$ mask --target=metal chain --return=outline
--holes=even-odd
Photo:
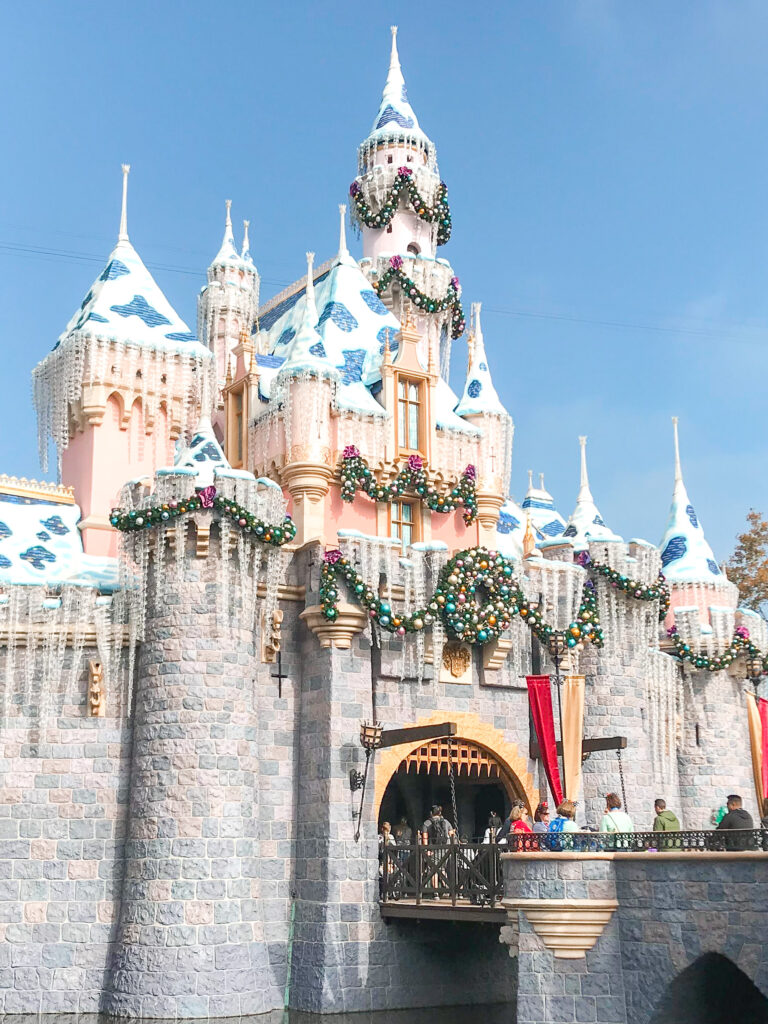
[[[629,813],[628,811],[626,798],[622,756],[621,749],[617,747],[616,754],[617,752],[618,765],[622,797],[623,806],[625,813]]]
[[[448,750],[449,756],[449,775],[454,827],[456,834],[456,838],[458,841],[459,833],[459,828],[457,806],[453,765],[453,739],[450,737]]]

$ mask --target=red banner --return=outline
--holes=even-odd
[[[762,729],[762,784],[764,797],[768,797],[768,700],[759,697],[757,701]],[[759,808],[761,816],[765,813],[763,808]]]
[[[547,779],[557,807],[564,799],[558,763],[550,682],[549,675],[526,676],[530,706],[535,730]]]

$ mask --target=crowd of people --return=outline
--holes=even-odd
[[[605,797],[605,810],[598,828],[576,824],[576,802],[564,799],[557,807],[554,817],[550,817],[548,804],[545,800],[537,805],[531,821],[523,800],[514,801],[507,817],[503,821],[495,810],[491,811],[482,842],[509,845],[509,835],[521,833],[635,833],[634,821],[622,806],[622,800],[618,794],[611,792]],[[440,805],[433,805],[429,816],[415,833],[404,815],[393,829],[388,821],[383,821],[379,837],[380,848],[391,845],[408,846],[418,842],[427,845],[442,845],[468,842],[467,838],[459,835],[454,825],[444,816]],[[727,797],[726,804],[712,813],[712,823],[716,830],[743,832],[754,828],[753,818],[743,806],[742,798],[735,793]],[[677,832],[681,830],[679,819],[661,797],[654,802],[653,833]],[[768,800],[765,800],[760,824],[762,829],[768,829]],[[728,849],[738,849],[737,837],[733,837]]]

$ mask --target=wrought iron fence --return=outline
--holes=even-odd
[[[692,830],[669,832],[604,833],[594,832],[554,833],[514,833],[509,835],[507,845],[498,847],[501,851],[534,853],[539,852],[649,852],[723,852],[768,851],[768,829],[745,829],[741,830]]]
[[[381,851],[380,897],[382,901],[413,900],[418,904],[431,899],[450,900],[454,906],[459,900],[480,906],[494,907],[503,897],[503,880],[500,855],[506,847],[493,844],[450,844],[438,845],[386,846]]]

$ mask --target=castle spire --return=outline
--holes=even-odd
[[[463,395],[454,411],[460,416],[467,416],[487,414],[498,416],[509,416],[501,402],[494,386],[488,364],[481,322],[481,303],[476,302],[471,305],[471,324],[468,345],[469,358],[467,375]]]
[[[118,242],[129,242],[129,237],[127,227],[127,194],[128,176],[130,172],[130,164],[122,164],[122,194],[121,215]]]
[[[573,543],[575,550],[583,550],[587,548],[590,541],[618,541],[622,539],[607,527],[595,503],[589,483],[586,453],[587,436],[578,437],[580,448],[580,486],[575,507],[563,535]]]
[[[565,521],[555,507],[553,496],[544,488],[544,473],[540,474],[538,488],[533,485],[533,470],[528,470],[528,488],[521,507],[524,512],[530,515],[534,529],[548,539],[562,535],[566,525]]]
[[[340,217],[339,240],[338,258],[339,262],[350,256],[347,246],[345,224],[345,217],[347,209],[346,204],[339,204],[338,208]]]
[[[428,142],[421,129],[415,113],[409,102],[397,46],[397,26],[391,26],[392,38],[389,67],[380,105],[372,127],[372,133],[378,136],[382,135],[411,133],[419,135],[423,141]]]
[[[307,275],[305,295],[305,306],[301,324],[297,333],[287,348],[284,361],[278,372],[278,378],[297,375],[303,372],[308,372],[318,376],[338,378],[338,372],[326,355],[322,337],[317,330],[318,315],[315,296],[313,263],[315,254],[307,251]]]
[[[713,582],[715,578],[722,580],[722,573],[714,557],[712,550],[705,537],[703,529],[689,497],[682,475],[677,417],[673,417],[674,462],[674,484],[672,502],[665,532],[660,544],[662,567],[666,577],[671,583],[702,582]]]
[[[241,259],[247,262],[253,262],[250,254],[249,231],[249,227],[250,223],[249,220],[243,220],[243,240],[241,254]]]
[[[218,263],[224,263],[239,262],[241,257],[238,253],[235,245],[232,227],[231,212],[232,201],[228,198],[225,202],[226,211],[224,235],[220,249],[216,257],[213,262],[214,265]]]

